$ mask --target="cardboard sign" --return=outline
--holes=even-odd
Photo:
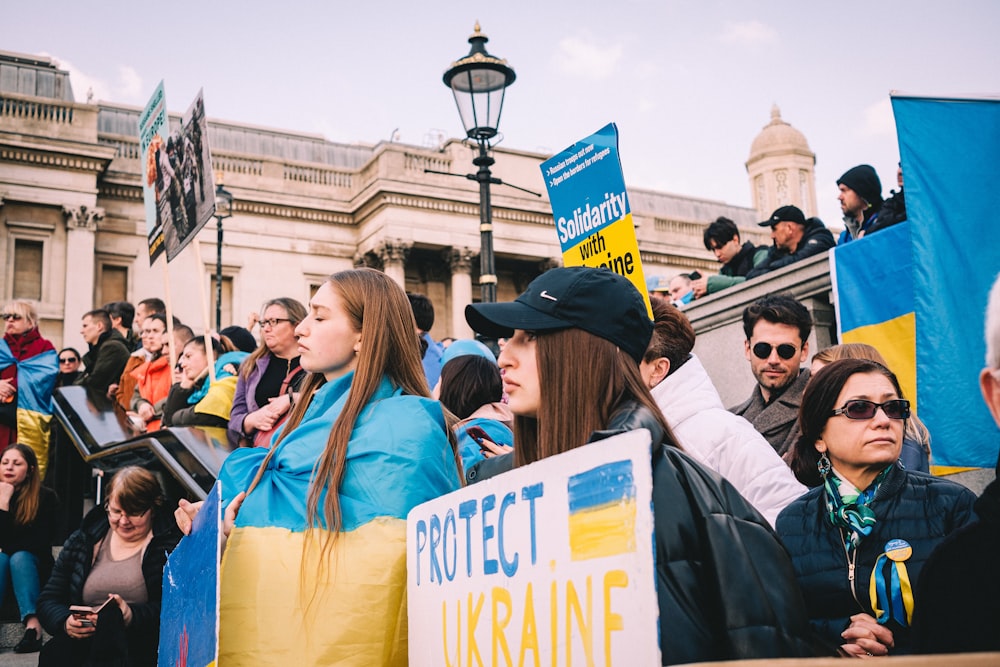
[[[219,570],[221,542],[221,483],[217,481],[195,518],[191,533],[182,539],[169,557],[163,573],[163,589],[158,657],[160,667],[204,667],[216,664],[218,657],[219,607]]]
[[[170,136],[167,147],[174,146],[173,151],[168,150],[169,161],[174,167],[175,185],[168,197],[170,201],[172,214],[169,219],[162,219],[167,257],[168,262],[173,260],[188,244],[212,217],[215,211],[215,186],[209,147],[207,125],[204,106],[203,92],[199,91],[194,101],[183,116],[180,128]]]
[[[653,543],[652,480],[649,432],[642,429],[578,448],[468,487],[413,508],[407,519],[409,662],[410,666],[456,667],[460,665],[660,665]]]
[[[561,152],[540,165],[551,203],[557,235],[563,254],[563,266],[583,266],[608,268],[629,279],[645,299],[648,313],[652,316],[618,150],[618,135],[616,126],[612,123]]]

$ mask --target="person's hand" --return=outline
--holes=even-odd
[[[97,614],[89,613],[91,614],[71,614],[66,620],[64,627],[66,633],[70,638],[80,640],[92,636],[96,630]],[[83,624],[84,620],[89,624]]]
[[[246,496],[246,492],[241,492],[230,502],[225,511],[223,521],[223,533],[226,538],[230,535],[240,508]]]
[[[876,619],[867,614],[862,613],[851,616],[851,624],[841,635],[846,643],[840,647],[849,655],[855,657],[862,657],[887,656],[890,649],[894,647],[894,640],[891,630],[878,623]]]
[[[253,330],[254,326],[256,326],[260,319],[259,313],[255,312],[250,312],[247,317],[247,329],[251,331]]]
[[[175,521],[181,532],[185,535],[189,535],[191,531],[194,519],[200,510],[204,501],[200,501],[192,503],[185,499],[181,499],[178,504],[178,508],[174,512]]]
[[[111,399],[115,398],[119,385],[118,383],[108,385],[107,396],[110,400]]]
[[[707,277],[704,277],[691,281],[690,286],[694,293],[694,298],[699,298],[707,294]]]
[[[145,422],[151,421],[155,416],[155,410],[151,404],[147,402],[142,402],[137,407],[136,414]]]
[[[513,447],[506,445],[498,444],[484,437],[480,449],[485,459],[509,453],[513,451]]]
[[[119,594],[110,594],[110,596],[121,612],[125,626],[128,627],[131,623],[133,616],[132,611],[128,603],[123,600]]]
[[[10,501],[15,490],[15,488],[12,484],[5,482],[0,482],[0,509],[5,511],[9,510]]]
[[[0,382],[0,400],[6,402],[12,399],[16,393],[16,389],[11,381],[3,378]]]
[[[277,422],[288,410],[290,406],[290,398],[286,393],[279,396],[269,399],[268,404],[249,414],[244,419],[244,432],[263,431],[267,431],[274,427]]]

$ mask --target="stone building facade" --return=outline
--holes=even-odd
[[[409,291],[427,293],[437,309],[434,337],[471,335],[463,316],[465,305],[478,299],[479,195],[477,183],[424,170],[462,174],[472,171],[473,147],[455,139],[431,148],[384,141],[374,145],[333,143],[317,135],[251,126],[237,122],[209,121],[209,141],[216,178],[234,197],[234,215],[224,222],[222,324],[246,324],[246,315],[270,297],[289,296],[305,301],[329,273],[361,265],[381,268]],[[82,345],[78,327],[83,312],[112,300],[138,301],[150,296],[168,297],[174,314],[199,331],[215,308],[216,222],[211,220],[187,249],[167,266],[162,256],[152,268],[148,261],[137,136],[138,107],[109,103],[75,103],[68,75],[51,59],[0,52],[0,251],[7,263],[0,280],[0,298],[25,298],[38,304],[43,334],[57,345]],[[755,226],[761,215],[752,208],[640,189],[628,190],[645,274],[654,276],[694,270],[712,274],[719,267],[702,243],[703,226],[722,214],[736,221],[747,240],[769,244],[766,231]],[[539,273],[559,263],[561,258],[548,201],[512,188],[493,186],[492,199],[499,300],[511,300]],[[495,149],[494,175],[508,183],[545,193],[539,164],[550,156],[501,147]]]
[[[779,108],[775,104],[771,111],[771,120],[752,142],[750,154],[745,164],[749,177],[754,206],[761,220],[767,219],[777,208],[787,205],[795,205],[803,211],[807,218],[817,215],[815,180],[815,168],[816,156],[811,150],[805,137],[801,132],[782,119]]]

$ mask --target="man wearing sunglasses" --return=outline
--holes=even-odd
[[[809,379],[809,370],[801,368],[808,356],[808,339],[813,323],[805,306],[791,296],[778,294],[765,296],[747,307],[743,313],[743,323],[746,336],[745,353],[757,384],[747,401],[729,410],[747,419],[781,456],[787,452],[799,435],[797,420],[802,396]]]
[[[758,224],[763,227],[770,227],[773,244],[764,260],[745,275],[748,280],[792,264],[817,254],[823,253],[836,245],[833,235],[818,218],[806,218],[804,214],[798,207],[789,205],[778,208],[769,219]]]

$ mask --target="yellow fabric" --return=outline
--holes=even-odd
[[[917,412],[916,343],[915,314],[911,312],[896,318],[876,324],[860,327],[842,333],[842,343],[865,343],[873,346],[883,355],[889,367],[897,376],[905,397],[910,400],[913,411]]]
[[[321,533],[315,534],[303,568],[302,552],[306,535],[281,528],[235,528],[229,538],[222,564],[220,618],[219,664],[228,667],[304,667],[314,665],[340,665],[352,667],[405,666],[407,662],[406,571],[406,522],[400,519],[380,517],[351,532],[341,533],[328,557],[323,580],[317,576]]]
[[[47,464],[52,416],[43,414],[29,410],[19,408],[16,413],[17,419],[17,438],[19,443],[30,446],[35,453],[38,460],[38,469],[40,477],[44,479]]]
[[[212,384],[204,398],[195,405],[195,413],[207,414],[219,417],[226,420],[230,419],[230,414],[234,398],[237,381],[237,376],[230,376],[218,380]]]

